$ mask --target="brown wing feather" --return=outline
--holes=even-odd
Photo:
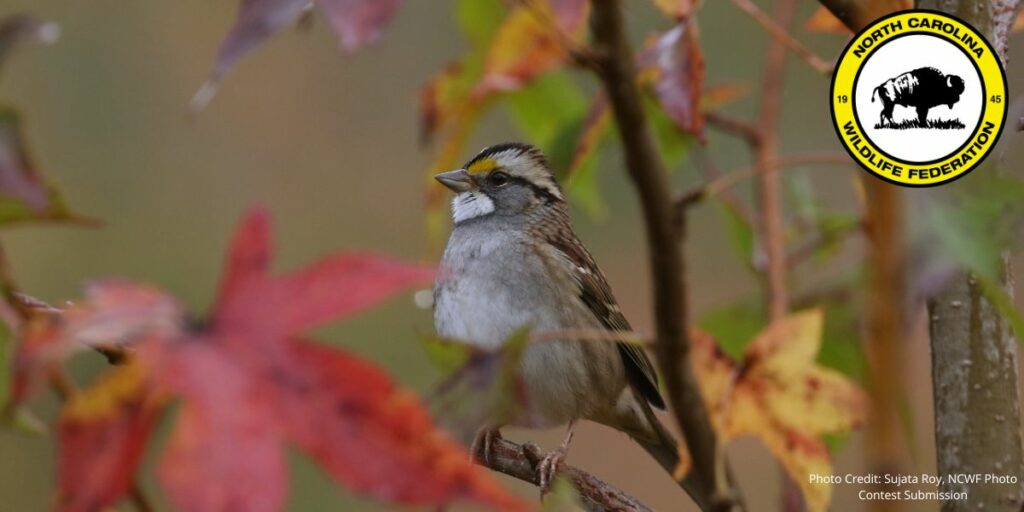
[[[547,223],[541,234],[549,244],[561,252],[576,265],[574,277],[580,286],[579,297],[606,329],[614,331],[631,331],[631,327],[619,308],[605,277],[589,253],[575,235],[566,216],[561,222]],[[658,388],[657,376],[649,359],[641,347],[630,343],[616,342],[630,384],[655,407],[662,409],[666,406]]]

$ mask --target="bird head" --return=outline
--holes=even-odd
[[[543,153],[531,145],[520,143],[506,143],[485,148],[461,168],[436,175],[435,179],[456,193],[452,206],[455,223],[491,215],[513,216],[523,214],[541,206],[563,201],[563,194]]]

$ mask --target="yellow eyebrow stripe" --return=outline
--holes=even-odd
[[[492,158],[484,158],[474,162],[468,166],[467,171],[470,174],[477,174],[489,172],[493,170],[497,167],[497,162]]]

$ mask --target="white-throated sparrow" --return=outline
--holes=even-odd
[[[605,277],[574,232],[565,198],[542,152],[528,144],[510,143],[487,147],[460,169],[437,175],[436,179],[457,194],[451,204],[455,225],[447,245],[435,289],[434,318],[438,335],[464,340],[484,348],[497,348],[523,326],[538,331],[602,330],[607,331],[630,331],[630,326],[615,301]],[[652,407],[664,408],[653,367],[640,346],[626,343],[568,339],[527,345],[519,367],[528,411],[513,417],[496,419],[482,430],[485,456],[490,437],[503,425],[546,427],[569,423],[569,433],[560,448],[545,458],[540,469],[543,490],[566,452],[574,421],[587,418],[624,432],[646,449],[678,482],[683,483],[677,442],[653,414]]]

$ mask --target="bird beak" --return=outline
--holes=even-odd
[[[459,193],[468,191],[477,187],[471,175],[465,169],[459,169],[435,175],[434,178],[443,185],[455,192]]]

